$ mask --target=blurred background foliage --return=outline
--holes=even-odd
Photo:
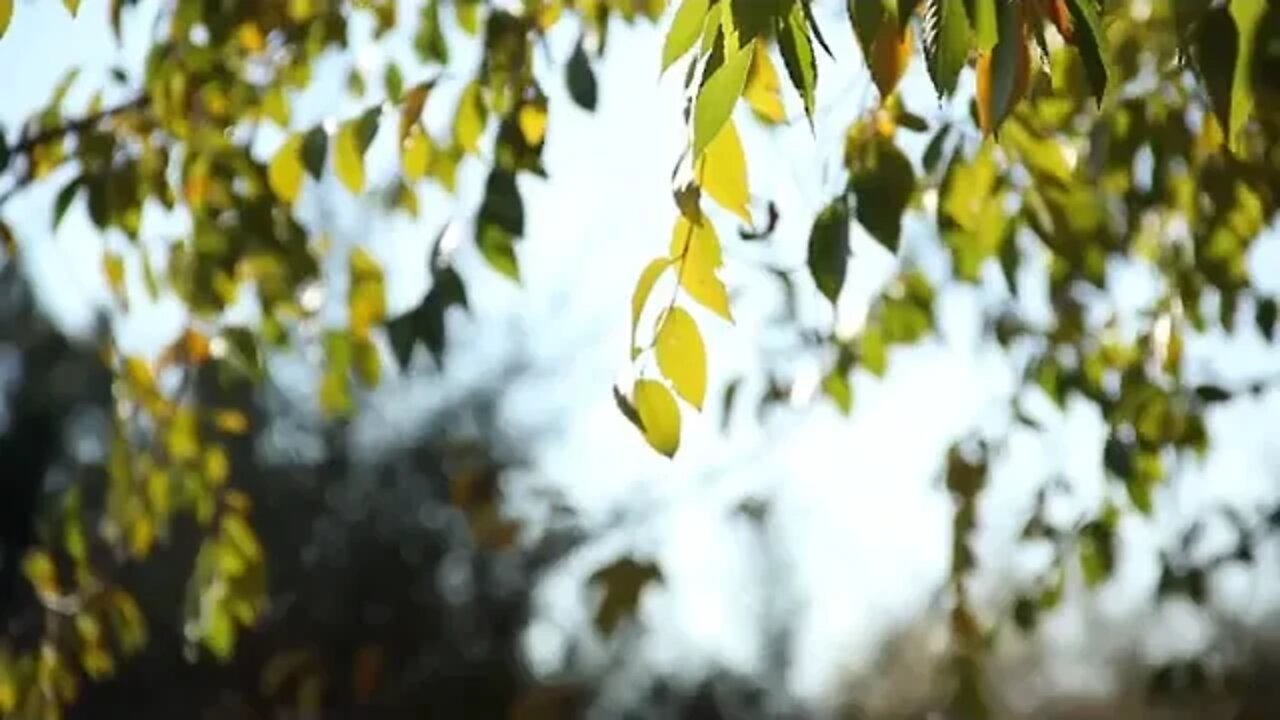
[[[78,74],[69,74],[21,126],[0,133],[0,237],[5,389],[0,512],[0,715],[24,718],[202,714],[212,717],[806,717],[835,711],[854,717],[1271,717],[1275,711],[1271,630],[1223,626],[1221,651],[1165,664],[1132,655],[1104,703],[1061,698],[1027,680],[1049,650],[1029,640],[1067,598],[1104,590],[1118,561],[1123,518],[1156,513],[1161,488],[1194,475],[1213,443],[1207,418],[1216,408],[1271,393],[1272,375],[1228,381],[1188,361],[1187,346],[1249,334],[1275,342],[1278,286],[1250,257],[1270,233],[1280,198],[1280,8],[1262,0],[848,0],[422,0],[165,1],[150,18],[128,1],[64,2],[69,13],[101,13],[104,33],[152,21],[142,75],[115,69],[84,108],[64,107]],[[815,707],[788,692],[787,619],[765,629],[771,661],[758,673],[676,677],[626,662],[643,596],[665,583],[661,563],[628,551],[594,565],[586,580],[596,634],[611,641],[604,661],[568,655],[556,673],[533,673],[522,645],[540,581],[625,523],[585,521],[529,463],[533,438],[501,421],[509,396],[558,366],[538,356],[536,335],[413,421],[362,441],[358,424],[377,424],[414,378],[442,372],[457,336],[448,330],[474,306],[476,282],[456,261],[458,227],[485,263],[472,269],[520,283],[526,181],[547,176],[541,152],[557,117],[546,84],[561,83],[578,109],[595,110],[611,34],[638,22],[665,27],[653,64],[685,70],[687,149],[674,162],[670,252],[641,267],[631,309],[633,385],[613,388],[619,410],[657,453],[677,456],[686,426],[749,403],[760,424],[796,394],[798,357],[820,362],[819,401],[856,415],[858,387],[884,377],[896,354],[945,333],[940,297],[957,285],[977,290],[976,323],[1018,382],[994,417],[939,457],[939,479],[952,500],[949,577],[930,613],[885,643],[883,662],[853,670],[834,707]],[[767,255],[788,208],[750,189],[751,149],[738,127],[815,123],[824,35],[852,34],[864,58],[845,57],[877,98],[830,149],[833,194],[810,221],[802,267],[761,261],[765,283],[732,288],[720,271],[729,248]],[[1101,457],[1110,486],[1097,503],[1077,501],[1067,477],[1045,480],[1022,537],[1041,559],[1030,577],[983,582],[972,536],[988,510],[983,493],[1011,443],[1075,403],[1094,406],[1107,427]],[[6,223],[5,203],[40,184],[54,184],[50,228],[77,206],[112,244],[97,261],[114,297],[93,334],[75,335],[49,321],[23,271],[24,239]],[[1164,550],[1154,605],[1185,601],[1212,614],[1216,574],[1254,563],[1280,521],[1280,498],[1246,512],[1230,507],[1194,521]],[[328,214],[341,192],[358,197],[363,213],[447,216],[424,246],[428,287],[407,309],[390,306],[383,263]],[[707,323],[736,321],[736,293],[760,293],[779,290],[764,378],[709,377]],[[146,353],[120,347],[111,319],[157,297],[177,297],[188,315],[182,331]],[[894,259],[894,272],[859,318],[840,311],[850,266],[875,245]],[[293,107],[327,57],[345,72],[346,112],[300,122]],[[375,78],[350,61],[357,16],[379,44],[395,29],[412,37],[412,55],[395,55]],[[474,209],[454,201],[460,168],[480,166],[485,180]],[[899,88],[911,67],[922,62],[937,95],[923,99]],[[747,496],[736,507],[767,538],[768,502]],[[672,292],[647,334],[648,300],[674,268]],[[1209,526],[1226,528],[1225,552],[1204,551]],[[25,4],[0,0],[0,37]],[[552,59],[550,38],[568,33],[570,53]],[[151,226],[168,240],[158,252],[139,240]],[[369,170],[378,147],[395,172]],[[1141,302],[1120,302],[1137,282]]]

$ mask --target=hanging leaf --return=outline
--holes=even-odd
[[[900,242],[902,218],[910,202],[916,186],[914,170],[910,161],[892,139],[877,134],[852,153],[856,158],[851,164],[852,170],[848,187],[856,199],[856,214],[858,220],[868,232],[890,252],[896,253]]]
[[[404,140],[401,149],[401,169],[405,179],[411,182],[416,182],[425,176],[431,157],[432,148],[430,139],[419,125],[414,125]]]
[[[991,52],[980,54],[976,67],[977,83],[977,99],[979,124],[984,134],[995,134],[1015,105],[1024,97],[1029,86],[1031,57],[1026,35],[1021,6],[1011,3],[1001,3],[999,18],[1000,36]]]
[[[846,278],[849,254],[849,213],[845,199],[841,197],[833,201],[819,213],[811,229],[808,247],[807,262],[810,273],[820,291],[830,302],[835,303],[843,287]]]
[[[655,349],[658,366],[665,377],[670,380],[677,394],[700,411],[705,398],[707,377],[707,360],[704,342],[695,322],[688,312],[679,307],[672,307],[664,316],[656,334]]]
[[[896,88],[905,72],[910,60],[912,51],[912,30],[910,25],[901,26],[894,22],[881,22],[873,43],[869,57],[869,70],[882,98],[888,98]]]
[[[316,180],[320,180],[323,176],[328,150],[328,136],[320,126],[315,126],[304,135],[301,146],[301,156],[303,164],[309,175]]]
[[[748,224],[752,221],[748,207],[749,197],[746,157],[734,122],[730,118],[699,158],[695,167],[695,178],[704,193]]]
[[[353,194],[359,194],[363,191],[365,183],[365,172],[363,155],[358,134],[358,124],[354,122],[348,122],[341,125],[334,139],[334,169],[337,176],[344,186]]]
[[[571,97],[576,104],[587,111],[592,112],[596,109],[598,98],[597,80],[585,51],[582,38],[580,38],[566,66],[566,73],[568,89]]]
[[[682,0],[674,15],[672,23],[664,40],[661,71],[664,72],[679,59],[689,52],[700,37],[710,4],[709,0]]]
[[[928,71],[937,91],[944,96],[949,96],[955,91],[959,75],[968,61],[973,32],[964,4],[948,0],[931,0],[926,5],[924,25],[925,51]]]
[[[720,242],[713,226],[705,217],[695,224],[682,214],[678,219],[673,230],[670,248],[671,260],[679,262],[679,284],[697,302],[726,320],[732,322],[727,290],[716,274],[722,262]]]
[[[762,122],[769,125],[781,124],[785,119],[785,111],[780,93],[781,87],[777,73],[769,56],[767,46],[762,43],[757,43],[752,64],[748,74],[743,96],[757,118]]]
[[[14,0],[0,0],[0,38],[2,38],[7,30],[11,22],[14,9]]]
[[[672,394],[664,384],[653,380],[641,379],[636,381],[633,390],[633,401],[636,413],[640,420],[646,441],[659,453],[669,458],[673,458],[679,448],[681,435],[681,419],[678,406]]]
[[[453,128],[454,141],[465,154],[475,154],[478,150],[478,143],[484,131],[487,120],[487,111],[481,96],[481,89],[478,82],[473,81],[467,85],[460,97],[455,113]]]
[[[722,34],[721,40],[724,44],[724,63],[713,71],[705,80],[694,103],[694,125],[693,156],[697,159],[729,120],[736,104],[743,91],[754,52],[754,40],[745,47],[735,48],[731,39],[725,39]]]
[[[662,582],[663,577],[658,567],[651,562],[639,562],[629,557],[617,561],[593,573],[589,582],[595,586],[602,586],[604,594],[595,617],[596,626],[606,636],[610,636],[623,620],[633,617],[637,611],[641,593],[649,584]]]
[[[635,349],[639,319],[657,282],[663,273],[673,262],[670,258],[662,257],[653,259],[645,268],[637,281],[632,297],[631,306],[631,343],[633,347],[633,358],[638,353]]]
[[[433,83],[427,82],[415,86],[406,94],[402,102],[400,122],[399,137],[402,142],[409,136],[412,129],[420,124],[420,119]]]
[[[1254,90],[1255,82],[1253,64],[1259,24],[1268,8],[1268,0],[1233,0],[1229,4],[1230,13],[1236,26],[1238,42],[1231,90],[1230,123],[1226,126],[1228,147],[1234,153],[1241,153],[1244,149],[1244,130],[1253,113],[1255,103]]]
[[[301,154],[303,140],[302,136],[294,135],[288,138],[276,153],[268,166],[268,181],[272,191],[286,203],[291,204],[296,200],[302,185],[304,169]]]
[[[1065,0],[1069,6],[1075,38],[1075,44],[1078,48],[1097,103],[1100,107],[1107,93],[1110,70],[1110,60],[1105,29],[1101,17],[1101,0]],[[1265,5],[1265,0],[1256,0],[1260,4]],[[1237,3],[1233,0],[1232,4],[1233,8]]]
[[[805,25],[802,11],[798,7],[796,3],[789,15],[778,17],[777,40],[779,49],[793,86],[802,99],[806,115],[812,128],[816,99],[817,71],[816,58]]]

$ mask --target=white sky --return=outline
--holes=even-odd
[[[674,215],[668,180],[685,131],[679,122],[679,70],[657,82],[660,28],[611,30],[609,54],[597,68],[601,90],[599,111],[591,116],[571,105],[558,78],[544,78],[553,116],[545,156],[550,182],[523,182],[528,235],[519,248],[525,284],[518,290],[487,272],[462,244],[460,262],[477,310],[444,383],[391,384],[383,394],[398,399],[370,432],[411,426],[433,399],[531,337],[535,351],[564,366],[527,390],[510,417],[513,424],[557,423],[564,430],[538,450],[538,471],[563,487],[586,518],[601,518],[622,505],[641,503],[654,507],[654,520],[633,537],[574,561],[549,585],[547,617],[532,630],[538,656],[554,662],[558,643],[579,631],[587,612],[576,589],[601,556],[627,545],[656,551],[668,580],[666,590],[645,597],[644,617],[656,621],[643,655],[672,668],[712,660],[749,670],[761,662],[755,629],[765,603],[780,600],[797,622],[793,687],[802,694],[819,695],[890,623],[908,620],[923,608],[947,567],[950,506],[933,479],[948,441],[990,414],[1011,385],[999,357],[975,346],[971,291],[945,292],[946,339],[892,355],[889,377],[878,384],[858,375],[854,417],[846,421],[824,403],[723,436],[715,411],[702,418],[686,412],[683,448],[673,462],[656,457],[616,412],[610,383],[627,375],[628,302],[634,281],[647,259],[665,252]],[[803,124],[769,134],[740,114],[754,194],[777,201],[783,213],[775,241],[781,265],[802,265],[809,222],[836,186],[824,171],[856,109],[874,100],[861,73],[839,72],[824,59],[816,141]],[[73,22],[58,3],[21,2],[0,49],[4,94],[0,122],[10,129],[47,95],[67,67],[84,66],[69,107],[81,107],[118,55],[107,29],[105,2],[87,0]],[[990,568],[999,577],[1012,570],[1008,549],[1038,479],[1063,472],[1095,500],[1102,485],[1100,420],[1083,406],[1061,418],[1049,417],[1044,437],[1020,437],[986,498],[982,548],[1000,561]],[[74,327],[108,296],[96,262],[102,242],[78,202],[55,235],[49,235],[49,206],[58,182],[23,195],[4,209],[56,314]],[[1160,495],[1162,523],[1130,522],[1134,539],[1157,537],[1215,496],[1247,501],[1275,491],[1268,424],[1276,405],[1247,402],[1212,417],[1216,446],[1203,482],[1184,483]],[[423,288],[426,246],[442,223],[437,192],[420,222],[340,211],[341,227],[366,240],[387,266],[390,301],[396,311],[415,303]],[[766,300],[746,292],[735,307],[737,326],[702,321],[710,349],[712,389],[738,372],[753,373]],[[1112,636],[1142,640],[1154,565],[1141,549],[1123,558],[1118,587],[1104,595]],[[745,487],[764,488],[774,499],[768,547],[788,566],[786,583],[762,576],[760,540],[726,512]],[[151,349],[182,327],[181,306],[170,299],[154,306],[139,302],[118,324],[122,345]],[[1216,367],[1248,378],[1277,364],[1258,338],[1200,344],[1190,350]],[[887,257],[862,237],[852,267],[844,309],[854,313],[891,267]],[[294,106],[294,129],[356,106],[321,87]],[[465,170],[456,232],[466,238],[484,168]],[[394,168],[385,133],[371,152],[370,178],[386,177]],[[1275,587],[1254,584],[1239,599],[1249,613],[1274,604]],[[124,63],[136,79],[147,23],[135,21]],[[928,112],[931,93],[917,63],[909,80],[913,107]],[[856,55],[850,34],[831,23],[826,34],[842,63]],[[148,242],[161,243],[181,221],[157,217],[143,229]],[[1059,640],[1080,635],[1079,616],[1069,611],[1054,629]],[[439,129],[452,104],[433,97],[428,119]],[[1256,267],[1276,266],[1276,242],[1269,242],[1254,259]],[[388,46],[402,61],[410,56],[402,30]],[[300,212],[313,214],[322,198],[307,190]],[[729,250],[728,280],[748,278]],[[571,34],[565,31],[552,51],[563,60]],[[381,52],[358,48],[362,62],[379,63]],[[280,140],[267,137],[259,150],[266,156]],[[831,322],[815,301],[818,322]],[[337,286],[328,301],[341,305]]]

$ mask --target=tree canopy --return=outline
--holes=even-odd
[[[845,414],[857,413],[856,386],[884,375],[895,351],[939,333],[941,289],[960,284],[978,289],[984,341],[998,347],[1019,380],[998,423],[951,448],[939,464],[954,505],[949,652],[957,687],[947,701],[965,718],[987,710],[983,664],[996,630],[1010,624],[1031,633],[1077,574],[1089,589],[1106,583],[1116,559],[1120,516],[1155,511],[1160,487],[1210,450],[1206,416],[1215,407],[1271,388],[1269,376],[1232,386],[1191,366],[1184,348],[1198,339],[1255,333],[1274,343],[1280,315],[1273,284],[1250,263],[1280,206],[1280,8],[1264,0],[846,0],[837,26],[823,0],[264,0],[246,3],[175,0],[161,3],[141,76],[116,69],[84,109],[65,106],[78,74],[69,74],[19,128],[0,132],[0,239],[10,265],[39,237],[21,237],[6,224],[5,203],[36,185],[54,184],[50,228],[81,205],[101,234],[126,241],[104,252],[100,265],[121,314],[143,294],[180,300],[187,327],[158,354],[129,353],[107,333],[97,340],[111,378],[103,472],[60,493],[40,510],[40,536],[22,551],[21,570],[44,614],[36,629],[0,646],[0,714],[51,718],[81,695],[81,681],[105,679],[147,646],[147,618],[120,568],[151,562],[182,528],[195,528],[181,632],[199,651],[227,661],[270,608],[270,578],[251,488],[236,484],[236,446],[258,422],[249,406],[197,391],[199,375],[230,386],[264,384],[267,357],[310,342],[324,360],[316,397],[337,430],[360,410],[362,394],[418,361],[447,362],[449,318],[468,310],[473,279],[460,272],[440,235],[429,244],[429,288],[411,309],[391,311],[379,260],[359,245],[344,249],[342,282],[323,270],[335,255],[324,216],[325,193],[337,187],[388,212],[416,217],[431,199],[456,194],[460,167],[484,167],[483,198],[473,213],[444,202],[492,273],[520,284],[525,182],[546,176],[541,153],[557,122],[547,83],[563,83],[580,109],[594,110],[601,91],[595,71],[619,23],[661,23],[664,42],[652,52],[655,72],[683,75],[687,145],[672,161],[673,225],[665,253],[636,269],[629,321],[632,384],[612,389],[619,409],[657,454],[677,456],[684,430],[709,404],[741,402],[736,381],[711,376],[707,323],[734,324],[734,294],[721,273],[729,244],[767,245],[787,208],[752,191],[753,158],[741,127],[815,123],[825,61],[864,68],[878,100],[844,132],[839,187],[810,222],[805,268],[771,272],[791,299],[781,320],[822,360],[821,395]],[[1026,525],[1025,539],[1050,546],[1054,560],[999,613],[973,599],[970,578],[980,561],[970,543],[990,469],[1014,433],[1041,432],[1039,417],[1081,401],[1095,407],[1108,428],[1102,463],[1114,488],[1096,509],[1065,521],[1038,510]],[[302,123],[292,110],[323,62],[408,28],[413,56],[392,55],[377,78],[344,61],[352,112]],[[870,238],[895,260],[895,273],[852,333],[837,318],[858,237]],[[1280,522],[1280,500],[1254,517],[1232,516],[1241,550],[1209,566],[1167,556],[1159,592],[1204,600],[1205,575],[1223,563],[1249,559],[1249,545]],[[605,590],[596,621],[605,635],[626,621],[661,567],[627,556],[592,576]],[[482,546],[515,543],[515,527],[486,501],[464,501]],[[106,12],[103,30],[122,38],[141,18],[131,0],[101,4],[63,0],[68,13]],[[1141,268],[1154,287],[1136,312],[1116,300],[1116,267]],[[345,314],[317,330],[316,286],[346,295]],[[805,326],[793,310],[797,296],[829,304],[824,327]],[[900,91],[905,76],[922,65],[936,94],[927,101]],[[19,30],[24,4],[0,0],[0,44]],[[826,39],[851,32],[862,56],[836,57]],[[572,35],[572,53],[541,63],[549,37]],[[151,223],[169,239],[161,253],[139,241]],[[45,470],[20,482],[39,488]],[[785,394],[771,385],[762,406]]]

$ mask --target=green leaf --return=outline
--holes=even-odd
[[[1230,12],[1237,28],[1238,40],[1231,94],[1230,124],[1226,129],[1229,149],[1234,153],[1243,152],[1244,130],[1253,112],[1255,102],[1253,61],[1260,22],[1268,7],[1268,0],[1232,0],[1229,4]]]
[[[865,151],[858,153],[860,160],[854,164],[849,186],[856,199],[856,214],[859,221],[876,240],[892,253],[897,253],[900,241],[902,217],[909,204],[916,186],[914,170],[909,160],[891,139],[878,136],[866,144]]]
[[[682,0],[674,15],[672,23],[664,40],[661,69],[664,73],[671,65],[693,48],[701,34],[710,4],[709,0]]]
[[[631,322],[632,326],[631,335],[631,341],[633,348],[635,347],[639,319],[657,282],[663,273],[672,263],[671,258],[661,257],[653,260],[645,267],[636,283],[631,302]]]
[[[847,9],[856,39],[865,59],[869,61],[875,40],[880,30],[880,26],[886,20],[887,10],[885,4],[880,0],[847,0]]]
[[[778,18],[777,39],[779,49],[793,86],[801,97],[807,117],[812,128],[816,99],[817,71],[816,58],[805,25],[803,13],[798,7],[793,6],[793,11],[787,16]]]
[[[646,441],[657,451],[668,458],[672,458],[679,449],[681,434],[681,420],[679,409],[673,396],[665,385],[653,380],[641,379],[636,381],[633,390],[633,403],[641,423]]]
[[[304,168],[302,163],[301,152],[303,140],[302,136],[295,135],[286,139],[271,161],[268,167],[268,181],[272,191],[286,203],[291,204],[296,200],[302,185]]]
[[[1076,32],[1076,42],[1084,64],[1086,75],[1094,92],[1096,102],[1101,105],[1106,94],[1108,86],[1110,63],[1108,45],[1099,7],[1099,0],[1068,0]],[[1265,0],[1249,0],[1261,5],[1265,5]],[[1233,0],[1233,9],[1237,3]]]
[[[997,6],[1001,0],[965,0],[967,16],[971,21],[977,44],[977,49],[981,52],[989,52],[995,47],[1000,35],[997,18],[998,14]]]
[[[597,81],[584,47],[582,38],[580,38],[566,66],[566,75],[569,92],[571,97],[576,104],[588,111],[595,111],[598,100],[598,94]]]
[[[734,43],[722,35],[721,40],[724,44],[724,63],[713,71],[705,80],[694,103],[694,120],[693,157],[697,160],[730,118],[733,110],[744,88],[748,71],[751,65],[754,52],[754,40],[745,47],[732,47]]]
[[[808,245],[807,262],[809,271],[819,290],[830,302],[835,303],[843,287],[846,278],[849,254],[849,216],[847,202],[840,196],[819,213],[811,229]]]
[[[79,191],[84,184],[84,176],[77,176],[70,181],[60,190],[55,199],[52,228],[56,230]]]
[[[321,126],[315,126],[303,136],[301,151],[302,162],[309,175],[315,180],[319,180],[323,177],[328,150],[328,136]]]
[[[514,281],[519,282],[519,268],[514,246],[515,240],[523,234],[524,224],[523,202],[519,192],[514,173],[499,167],[493,167],[486,185],[486,193],[476,221],[476,242],[481,253],[491,267]]]
[[[658,366],[663,375],[670,380],[677,394],[701,411],[705,397],[707,380],[707,361],[704,341],[693,318],[683,308],[673,307],[664,316],[656,335],[655,348]]]
[[[925,45],[928,71],[938,92],[947,96],[954,93],[960,73],[967,63],[972,44],[973,32],[964,4],[948,0],[935,0],[927,5]]]
[[[833,402],[842,413],[847,416],[851,413],[853,405],[853,397],[852,388],[847,374],[836,369],[834,369],[825,376],[822,382],[822,390]]]

